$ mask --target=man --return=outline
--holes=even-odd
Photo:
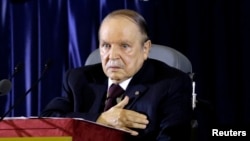
[[[192,91],[191,81],[188,75],[161,62],[152,59],[148,59],[148,55],[151,47],[151,42],[148,37],[147,32],[146,23],[143,17],[134,11],[130,10],[118,10],[109,14],[103,21],[99,30],[99,46],[101,58],[101,63],[84,67],[73,69],[67,72],[64,82],[64,89],[68,96],[67,99],[61,98],[52,101],[44,110],[41,116],[81,117],[81,118],[128,131],[132,135],[130,140],[147,140],[151,141],[158,140],[171,141],[184,139],[189,140],[191,115],[192,111],[191,102],[191,89]],[[124,91],[121,95],[114,99],[119,103],[108,109],[105,109],[105,105],[111,96],[109,98],[108,90],[112,83],[120,85]]]

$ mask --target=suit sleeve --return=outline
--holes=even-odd
[[[69,71],[67,72],[66,73],[63,82],[63,87],[64,97],[57,97],[53,99],[46,105],[45,109],[41,112],[40,117],[62,117],[79,118],[86,119],[84,120],[96,121],[100,114],[101,113],[90,113],[78,112],[75,100],[76,99],[74,96],[72,88],[71,90],[72,85],[76,85],[72,83],[79,83],[77,79],[80,79],[76,77],[79,75],[70,75],[76,71]],[[79,78],[83,81],[85,81],[85,79],[81,78]],[[79,71],[76,72],[79,73]]]
[[[161,107],[163,107],[162,116],[162,118],[160,122],[160,131],[157,137],[157,141],[179,141],[184,139],[188,141],[191,137],[190,138],[191,133],[191,129],[192,107],[192,85],[190,77],[187,75],[181,75],[181,77],[177,77],[171,84],[169,89],[167,92],[167,94],[163,100]]]

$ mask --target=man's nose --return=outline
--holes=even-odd
[[[118,46],[112,46],[109,53],[109,58],[111,59],[115,59],[119,58],[119,55],[120,51]]]

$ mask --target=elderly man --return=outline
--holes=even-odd
[[[123,9],[114,11],[106,16],[101,25],[99,31],[99,46],[101,59],[101,63],[97,64],[69,70],[66,74],[63,85],[64,89],[67,94],[67,98],[52,100],[43,111],[42,116],[76,117],[81,118],[128,131],[131,135],[130,140],[155,141],[171,141],[184,139],[189,140],[191,115],[192,115],[191,94],[192,88],[191,81],[188,75],[159,61],[147,58],[152,44],[148,37],[146,23],[143,17],[135,11]],[[121,92],[118,94],[113,94],[111,91]]]

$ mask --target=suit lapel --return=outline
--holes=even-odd
[[[103,84],[105,85],[90,85],[90,88],[91,86],[93,90],[95,95],[95,99],[92,104],[92,108],[91,106],[90,111],[100,111],[104,110],[102,109],[104,106],[104,102],[106,98],[107,90],[107,84]]]
[[[136,85],[132,86],[129,86],[126,91],[125,94],[126,95],[129,97],[129,104],[124,108],[130,109],[138,99],[146,93],[147,89],[148,88],[144,85]]]
[[[146,93],[148,88],[146,84],[147,84],[153,80],[154,78],[154,68],[150,67],[149,63],[151,63],[147,60],[146,60],[143,65],[141,69],[134,75],[130,83],[129,84],[127,89],[125,93],[126,93],[127,96],[129,96],[129,103],[126,107],[127,109],[131,108],[138,99]]]

